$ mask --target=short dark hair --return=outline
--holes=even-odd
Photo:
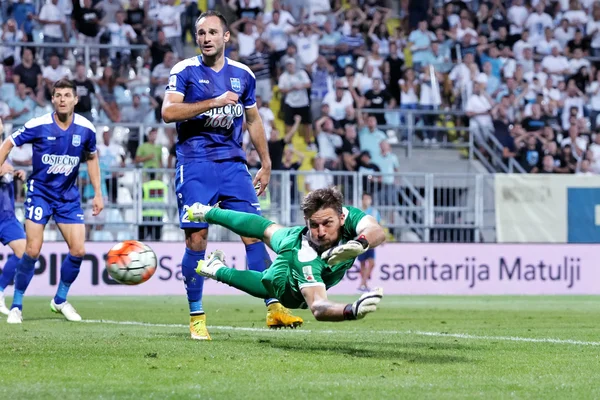
[[[229,31],[228,22],[226,19],[220,12],[212,10],[210,10],[200,14],[196,21],[195,25],[196,27],[198,23],[202,18],[211,17],[218,17],[222,25],[224,33],[228,31]]]
[[[52,96],[54,96],[56,89],[71,89],[76,97],[77,95],[76,90],[76,86],[73,81],[72,81],[68,79],[64,78],[55,82],[52,89]]]
[[[300,207],[303,212],[305,217],[310,217],[316,212],[323,209],[331,208],[340,214],[342,214],[343,202],[343,195],[335,188],[324,188],[312,191],[307,194],[302,201]]]

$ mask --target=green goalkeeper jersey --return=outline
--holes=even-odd
[[[321,285],[328,289],[337,284],[343,279],[345,272],[353,266],[354,259],[331,266],[321,259],[320,254],[310,245],[308,237],[308,228],[304,226],[279,229],[271,238],[271,247],[278,255],[269,269],[265,271],[263,282],[280,300],[288,299],[284,303],[289,303],[291,295],[299,304],[303,303],[304,299],[300,290],[305,287]],[[346,217],[339,244],[343,244],[357,237],[357,227],[366,214],[358,208],[346,206],[342,209]]]

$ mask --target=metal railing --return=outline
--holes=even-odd
[[[388,232],[390,241],[417,242],[478,242],[495,240],[495,222],[493,202],[493,175],[459,174],[396,174],[392,175],[333,172],[273,171],[268,193],[259,198],[263,216],[283,225],[304,225],[299,203],[308,189],[334,185],[344,193],[346,204],[360,207],[362,194],[367,191],[372,194],[374,207],[380,212],[383,225]],[[102,240],[106,241],[132,239],[147,240],[181,241],[185,238],[179,227],[180,220],[175,189],[175,169],[144,170],[135,168],[114,168],[102,171],[102,180],[105,209],[99,217],[93,217],[91,211],[92,189],[84,167],[79,175],[79,184],[89,240]],[[143,201],[142,184],[150,179],[161,180],[167,191],[161,203]],[[224,228],[214,226],[209,229],[209,241],[237,240],[237,236]],[[57,234],[54,225],[50,224],[46,231],[46,240],[56,240],[61,237]],[[23,194],[19,191],[17,199],[18,217],[24,219]],[[161,217],[146,215],[148,210],[162,210]]]

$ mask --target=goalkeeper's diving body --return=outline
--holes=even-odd
[[[196,273],[227,284],[259,298],[276,298],[287,308],[309,308],[318,321],[337,321],[361,319],[368,313],[376,310],[384,292],[379,288],[364,294],[353,304],[334,303],[327,298],[326,290],[340,282],[346,271],[352,267],[357,256],[385,241],[384,231],[374,218],[353,207],[343,205],[343,197],[337,189],[328,188],[313,191],[307,194],[301,205],[307,226],[284,227],[257,215],[221,209],[196,203],[187,211],[190,219],[223,226],[242,236],[260,239],[270,247],[277,255],[271,267],[263,272],[228,268],[225,264],[225,254],[217,250],[204,260],[199,261]]]

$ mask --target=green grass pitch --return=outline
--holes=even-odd
[[[261,302],[248,296],[206,297],[204,302],[213,342],[190,341],[187,325],[187,304],[183,295],[179,297],[74,297],[70,298],[87,323],[69,323],[49,311],[49,298],[25,298],[24,323],[16,326],[0,321],[0,397],[6,399],[286,399],[505,399],[600,399],[600,297],[384,297],[379,310],[362,321],[335,323],[317,323],[307,310],[298,312],[306,321],[302,329],[271,331],[265,330],[265,307]],[[352,301],[350,296],[339,301]]]

